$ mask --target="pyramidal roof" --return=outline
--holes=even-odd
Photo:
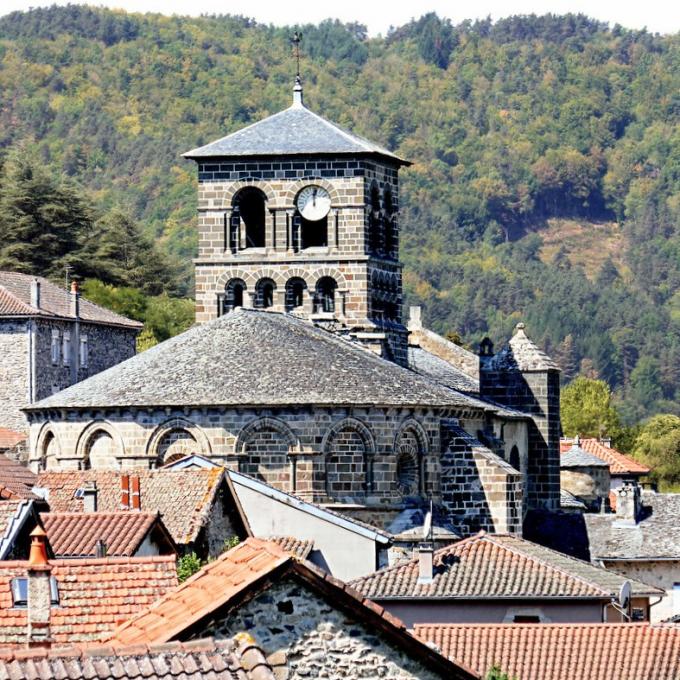
[[[304,104],[301,84],[298,78],[295,86],[292,106],[286,109],[213,142],[184,153],[184,158],[197,159],[223,157],[332,154],[371,155],[380,155],[399,164],[410,164],[383,147],[363,138],[309,110]]]
[[[30,411],[45,408],[140,407],[229,405],[237,407],[269,405],[312,405],[460,406],[495,412],[495,406],[441,385],[408,369],[381,358],[361,346],[288,314],[240,308],[205,324],[196,326],[130,359],[27,407]]]
[[[506,346],[491,359],[492,365],[500,369],[507,368],[515,368],[525,372],[535,371],[560,370],[559,366],[526,335],[524,323],[518,323],[515,333]]]

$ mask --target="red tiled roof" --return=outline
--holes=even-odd
[[[151,470],[140,470],[129,473],[111,470],[65,471],[50,471],[39,474],[39,486],[49,489],[48,501],[51,509],[58,512],[82,512],[83,505],[82,500],[74,497],[76,490],[85,486],[87,482],[96,482],[97,492],[97,507],[100,512],[115,512],[121,509],[121,476],[126,473],[140,478],[140,502],[142,511],[155,513],[160,512],[163,522],[176,543],[182,545],[195,541],[200,531],[206,524],[219,487],[224,478],[223,468],[209,469],[169,470],[165,469]]]
[[[36,316],[72,318],[71,309],[71,293],[42,277],[14,272],[0,271],[0,316]],[[79,313],[82,321],[128,327],[137,329],[141,329],[143,324],[132,320],[80,297],[79,306]],[[31,303],[31,289],[32,283],[36,278],[40,283],[40,308],[34,307]]]
[[[467,665],[485,675],[493,665],[498,665],[509,677],[524,680],[650,680],[668,680],[680,678],[680,625],[628,624],[467,624],[441,625],[421,624],[415,626],[414,633],[423,640],[434,643],[441,653],[453,660]]]
[[[183,680],[273,680],[277,677],[261,651],[248,635],[238,635],[232,640],[201,639],[184,643],[175,642],[147,647],[138,646],[116,649],[105,646],[15,650],[0,652],[0,678],[31,678],[37,680],[52,680],[56,678],[88,678],[94,680],[111,680],[143,678],[147,680],[170,680],[176,678]]]
[[[110,557],[132,557],[152,528],[161,522],[158,514],[148,512],[122,511],[110,513],[100,512],[78,513],[67,513],[49,512],[40,514],[40,518],[47,535],[49,543],[56,557],[95,557],[97,541],[103,540],[106,546],[106,555]]]
[[[350,609],[355,617],[364,620],[373,630],[386,636],[404,651],[415,655],[425,664],[444,672],[446,678],[470,678],[474,675],[454,664],[441,665],[444,659],[408,633],[401,621],[342,582],[308,563],[303,563],[273,543],[251,537],[211,562],[181,585],[124,623],[115,630],[109,641],[114,646],[158,644],[179,637],[189,628],[238,597],[240,601],[249,591],[262,590],[265,585],[280,581],[285,576],[292,573],[299,575],[310,587],[325,591],[325,599],[340,608]]]
[[[610,473],[615,475],[630,474],[644,475],[649,473],[651,469],[613,448],[606,446],[596,438],[580,439],[580,445],[583,450],[591,454],[604,461],[610,465]],[[560,442],[560,450],[562,455],[566,454],[572,446],[573,440],[564,438]]]
[[[60,603],[51,610],[51,634],[55,642],[65,644],[100,640],[110,635],[118,623],[132,616],[178,585],[174,555],[155,557],[86,559],[82,560],[51,560],[52,575],[57,581]],[[25,643],[27,627],[27,609],[13,608],[10,581],[16,577],[25,577],[28,563],[24,561],[0,561],[0,645],[7,646]]]
[[[37,484],[37,475],[25,466],[0,453],[0,486],[10,491],[15,496],[21,498],[36,498],[31,489]]]
[[[284,551],[292,554],[299,559],[307,559],[314,546],[314,541],[312,540],[299,539],[294,537],[286,536],[281,536],[277,537],[270,537],[265,539],[276,544]]]
[[[608,599],[617,594],[625,579],[617,574],[513,535],[480,533],[434,552],[434,579],[427,583],[418,583],[419,570],[417,558],[354,580],[350,584],[368,597],[378,600],[394,598],[458,598],[462,599],[508,597],[552,598],[583,598]],[[659,589],[631,580],[635,594],[664,594]]]
[[[6,428],[0,427],[0,450],[9,449],[26,440],[28,436],[24,433],[11,430]]]

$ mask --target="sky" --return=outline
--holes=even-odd
[[[468,19],[491,17],[497,19],[514,14],[583,13],[595,19],[636,29],[645,27],[651,32],[672,33],[680,31],[680,4],[673,0],[647,0],[641,3],[628,0],[484,0],[460,3],[442,0],[405,1],[401,0],[345,0],[333,3],[305,0],[95,0],[87,4],[120,8],[130,11],[197,15],[203,13],[238,14],[254,18],[260,22],[287,25],[318,22],[329,17],[365,24],[372,36],[386,33],[390,26],[399,26],[430,11],[436,11],[440,16],[449,18],[455,23]],[[52,0],[3,0],[0,15],[15,10],[25,10],[29,7],[54,4]],[[56,4],[67,4],[68,0],[57,0]]]

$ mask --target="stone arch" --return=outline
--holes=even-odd
[[[259,479],[277,488],[287,491],[294,491],[293,459],[290,454],[299,450],[299,441],[287,424],[275,418],[265,417],[249,422],[238,434],[235,447],[235,451],[239,458],[239,471]]]
[[[56,432],[50,422],[44,423],[39,432],[34,450],[36,455],[34,459],[37,463],[40,470],[58,469],[62,451],[60,442]]]
[[[425,457],[429,450],[427,434],[421,424],[412,417],[402,422],[395,436],[393,447],[396,459],[395,481],[398,492],[402,495],[412,495],[423,492],[425,472]]]
[[[294,276],[287,279],[285,286],[285,311],[290,312],[304,308],[306,297],[308,293],[308,288],[305,279],[301,277]]]
[[[120,459],[125,453],[124,442],[119,432],[110,422],[103,420],[90,422],[81,432],[76,445],[76,453],[82,469],[97,468],[103,469],[120,467]],[[92,464],[93,453],[97,465]]]
[[[374,437],[368,427],[358,419],[349,417],[342,420],[333,425],[325,435],[322,444],[325,468],[326,492],[329,497],[338,499],[363,497],[372,487],[372,460],[376,450]]]
[[[223,206],[228,207],[233,205],[236,195],[245,188],[255,188],[261,191],[265,196],[268,204],[273,204],[276,200],[276,193],[270,183],[253,178],[246,178],[241,180],[231,183],[223,195]]]
[[[178,417],[169,419],[158,425],[147,440],[146,455],[149,459],[154,460],[160,465],[169,462],[168,458],[173,453],[163,449],[172,443],[166,440],[174,433],[186,433],[194,443],[195,451],[186,451],[185,456],[195,452],[205,457],[210,457],[212,453],[210,442],[204,431],[190,420]],[[176,445],[175,449],[182,447]],[[186,438],[184,441],[189,442]]]
[[[262,276],[257,282],[255,288],[255,307],[263,309],[273,308],[275,302],[275,295],[277,288],[276,282],[270,277]]]
[[[224,290],[229,281],[233,279],[242,279],[248,288],[254,287],[258,276],[254,273],[238,267],[230,267],[225,269],[219,277],[216,286],[217,290]]]
[[[319,279],[326,277],[333,278],[336,282],[339,290],[347,290],[347,282],[343,273],[336,268],[323,266],[306,273],[306,279],[310,288],[316,288]]]
[[[295,209],[295,199],[298,193],[306,186],[313,184],[323,188],[329,193],[332,208],[336,208],[341,201],[340,195],[335,185],[324,178],[318,177],[308,177],[296,181],[289,184],[285,193],[281,193],[281,198],[278,207],[291,209]]]

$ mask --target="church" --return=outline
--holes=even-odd
[[[409,163],[386,149],[331,122],[307,108],[298,75],[290,108],[183,155],[197,164],[199,246],[196,261],[196,325],[184,333],[24,409],[30,424],[30,463],[33,469],[153,469],[194,453],[264,481],[285,491],[387,529],[410,509],[435,506],[437,522],[464,536],[478,530],[520,533],[527,511],[559,509],[559,368],[530,340],[522,324],[499,352],[486,340],[475,354],[424,328],[418,307],[405,319],[399,251],[399,170]]]

